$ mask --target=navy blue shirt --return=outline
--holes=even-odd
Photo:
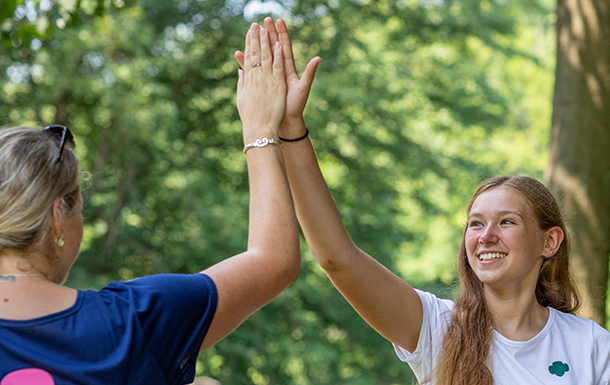
[[[66,310],[36,319],[19,321],[0,319],[0,385],[80,385],[187,384],[194,380],[196,357],[213,318],[217,304],[217,290],[211,278],[202,274],[183,275],[171,274],[162,274],[141,278],[127,282],[112,282],[100,291],[79,291],[74,305]]]

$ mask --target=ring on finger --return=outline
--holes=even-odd
[[[258,63],[254,63],[252,64],[252,68],[261,66],[261,64],[259,61]]]

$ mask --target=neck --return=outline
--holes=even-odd
[[[0,277],[0,283],[3,282],[14,282],[16,281],[16,277],[47,277],[43,274],[39,273],[33,273],[31,274],[1,274]]]
[[[548,319],[549,311],[544,307],[538,303],[534,292],[522,292],[516,295],[504,295],[486,289],[485,294],[486,301],[495,322],[495,328],[499,333],[512,340],[521,341],[529,340],[539,333],[544,327]]]
[[[29,253],[9,252],[5,251],[0,254],[0,277],[5,277],[4,281],[10,280],[10,281],[14,282],[16,277],[44,277],[48,278],[53,269],[49,260],[47,257],[39,253]]]

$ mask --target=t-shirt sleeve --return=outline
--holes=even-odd
[[[442,341],[447,326],[450,321],[451,310],[453,306],[452,301],[440,299],[433,294],[416,289],[416,291],[420,297],[423,309],[423,319],[417,346],[415,350],[411,352],[395,344],[393,344],[395,350],[399,358],[410,365],[418,380],[421,381],[428,376],[437,365],[440,354]]]
[[[203,274],[160,274],[145,277],[126,282],[112,282],[103,290],[108,290],[126,298],[132,307],[142,331],[143,336],[158,364],[170,384],[178,384],[189,383],[194,379],[196,358],[214,316],[217,305],[217,290],[211,278]]]
[[[600,379],[597,385],[610,385],[610,332],[600,326],[596,323],[592,321],[593,327],[593,339],[595,342],[596,352],[594,352],[594,357],[596,357],[595,368],[601,370]]]

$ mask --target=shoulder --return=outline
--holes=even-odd
[[[601,344],[610,348],[610,332],[605,329],[592,320],[580,317],[573,314],[565,313],[552,308],[549,308],[551,312],[555,313],[555,325],[563,334],[570,335],[575,338],[585,338],[593,340],[597,345]]]
[[[454,302],[450,300],[446,299],[442,299],[436,296],[435,294],[417,289],[414,289],[419,296],[421,301],[424,308],[424,312],[429,312],[441,314],[447,312],[451,312],[454,306]]]
[[[567,313],[562,312],[553,308],[548,309],[553,313],[558,327],[565,328],[569,328],[575,331],[591,332],[597,328],[601,328],[598,324],[593,321],[589,319],[578,316],[573,314]]]
[[[139,309],[148,308],[154,304],[164,304],[168,306],[187,306],[205,301],[215,309],[217,302],[217,293],[215,284],[209,276],[199,273],[194,274],[161,274],[148,276],[124,282],[111,282],[97,293],[101,300],[109,306],[127,307]]]
[[[136,292],[157,293],[176,294],[174,293],[187,294],[190,292],[198,292],[202,290],[210,290],[215,291],[215,285],[211,278],[204,274],[198,273],[196,274],[160,274],[147,276],[124,282],[112,281],[105,287],[99,291],[100,294],[129,292],[131,293]]]

